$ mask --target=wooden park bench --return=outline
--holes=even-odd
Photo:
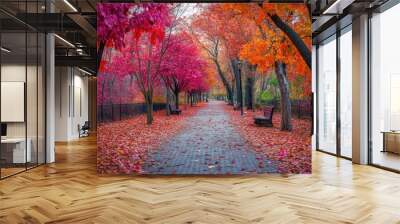
[[[257,116],[254,117],[254,123],[261,126],[272,127],[273,125],[272,120],[274,109],[274,107],[272,106],[266,106],[263,110],[263,115]]]
[[[170,113],[173,114],[177,115],[181,114],[181,110],[179,109],[177,109],[170,104],[169,105]]]

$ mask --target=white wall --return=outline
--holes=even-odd
[[[27,110],[28,129],[31,127],[36,130],[36,123],[37,117],[36,113],[32,113],[32,111],[36,111],[37,104],[36,85],[36,80],[34,80],[29,76],[33,73],[36,77],[36,67],[32,66],[28,66],[15,64],[5,64],[1,66],[1,81],[7,82],[8,81],[26,82],[25,78],[26,74],[26,68],[28,73],[28,83],[29,87],[27,88],[27,106]],[[25,137],[25,122],[7,122],[7,133],[8,137]],[[9,108],[1,108],[1,110],[6,110]],[[35,88],[28,88],[34,86]],[[29,136],[29,129],[28,131],[28,138]]]
[[[68,97],[70,81],[69,72],[69,68],[65,67],[56,67],[55,70],[55,141],[68,141],[69,126],[68,122],[69,112],[68,110],[69,106],[69,95]]]
[[[9,64],[7,65],[2,65],[1,68],[1,81],[16,81],[25,82],[25,73],[26,75],[25,68],[26,70],[25,64],[23,65],[13,64]],[[7,123],[7,137],[25,137],[25,122],[10,122],[12,123]],[[1,108],[1,110],[7,110],[7,108]]]
[[[78,125],[83,125],[88,119],[88,78],[81,72],[75,68],[69,67],[56,67],[56,80],[55,87],[56,85],[55,98],[55,141],[68,141],[79,138]]]
[[[76,71],[78,70],[75,70],[74,81],[73,86],[74,84],[74,97],[73,95],[74,103],[74,108],[72,108],[72,112],[73,118],[71,121],[71,126],[73,127],[71,131],[71,135],[75,138],[79,138],[79,134],[77,126],[80,125],[78,124],[83,125],[85,121],[88,121],[88,77],[84,76],[79,72],[77,76]]]

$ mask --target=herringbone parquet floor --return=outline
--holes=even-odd
[[[367,166],[352,165],[349,161],[316,152],[313,155],[313,175],[296,175],[287,177],[276,175],[221,177],[145,177],[123,176],[97,176],[95,167],[96,143],[92,136],[81,141],[57,145],[57,163],[40,167],[22,174],[0,181],[0,223],[164,223],[172,224],[187,223],[210,223],[214,224],[227,223],[368,223],[375,224],[400,223],[400,175]]]

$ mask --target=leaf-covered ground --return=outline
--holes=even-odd
[[[120,121],[99,124],[97,131],[97,168],[99,173],[109,173],[113,174],[124,173],[128,174],[133,173],[141,173],[143,161],[144,161],[148,151],[158,147],[177,133],[183,128],[184,121],[195,113],[204,105],[198,104],[193,107],[189,107],[182,106],[182,114],[178,116],[175,115],[167,116],[164,111],[159,111],[154,113],[154,123],[150,126],[146,124],[146,118],[145,114],[128,119]]]
[[[207,105],[199,110],[196,114],[185,121],[184,129],[171,138],[164,144],[150,152],[142,167],[143,172],[147,174],[177,174],[181,175],[194,174],[199,174],[206,175],[210,174],[219,175],[234,174],[277,173],[276,165],[269,161],[264,154],[255,152],[251,147],[230,122],[231,117],[224,110],[225,103],[221,101],[210,101]]]
[[[273,127],[264,127],[256,126],[253,119],[255,115],[261,115],[262,111],[246,111],[242,118],[239,111],[234,111],[231,106],[225,105],[225,111],[231,115],[231,121],[237,128],[245,139],[252,145],[254,150],[264,153],[266,156],[277,164],[278,164],[278,173],[311,173],[311,131],[312,123],[310,119],[304,119],[292,118],[293,130],[290,132],[280,130],[280,112],[275,112],[273,116]]]
[[[240,116],[240,112],[222,102],[216,104],[203,104],[193,107],[188,107],[178,116],[166,116],[164,110],[154,113],[154,123],[150,126],[146,125],[146,119],[144,115],[121,121],[100,124],[98,128],[98,172],[103,173],[174,173],[247,173],[256,172],[259,167],[264,172],[271,172],[264,164],[274,164],[274,170],[280,173],[311,173],[311,120],[293,118],[293,132],[280,131],[280,113],[274,113],[273,120],[274,127],[261,127],[254,125],[253,117],[261,112],[246,111],[244,117]],[[251,163],[258,164],[258,168],[251,168]],[[235,159],[231,158],[231,154],[236,154]],[[145,161],[148,168],[143,169]],[[243,162],[251,159],[250,163]],[[198,113],[200,108],[203,113]],[[267,156],[265,160],[260,158]],[[234,132],[238,133],[236,138]],[[149,155],[154,155],[150,159]],[[222,169],[217,169],[220,165]]]

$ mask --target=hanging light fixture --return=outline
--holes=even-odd
[[[67,0],[63,0],[65,4],[69,6],[69,8],[71,8],[74,12],[78,12],[78,10]]]
[[[0,47],[1,51],[8,53],[9,53],[12,51],[4,47],[1,47],[1,49]]]
[[[75,45],[68,41],[62,37],[56,34],[53,35],[63,42],[73,48],[75,48]]]

